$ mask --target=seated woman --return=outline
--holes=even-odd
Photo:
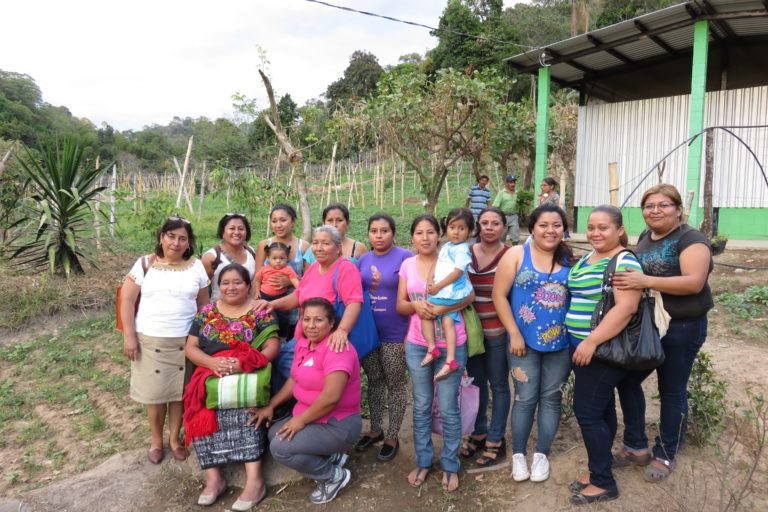
[[[184,417],[187,442],[193,440],[198,459],[206,477],[206,485],[198,500],[198,505],[211,506],[228,486],[221,473],[221,467],[230,462],[244,463],[246,472],[246,487],[230,509],[237,511],[249,510],[264,498],[266,490],[261,470],[261,458],[265,450],[266,435],[265,428],[254,428],[248,425],[250,415],[246,408],[210,410],[205,407],[205,380],[212,376],[220,377],[238,373],[249,373],[264,366],[276,357],[279,351],[278,327],[272,316],[263,312],[255,313],[250,305],[251,279],[248,270],[237,262],[222,267],[217,283],[221,293],[221,299],[203,307],[194,318],[186,344],[185,354],[197,367],[184,393],[185,410]]]
[[[332,304],[324,298],[310,298],[303,303],[301,322],[302,332],[297,334],[297,342],[290,377],[280,391],[272,398],[267,406],[256,410],[252,421],[257,428],[271,420],[276,407],[294,397],[297,402],[293,409],[293,415],[272,425],[269,431],[270,451],[275,460],[318,482],[316,489],[309,496],[311,503],[320,504],[331,502],[351,480],[351,471],[342,467],[347,458],[340,454],[355,443],[362,430],[362,421],[360,413],[361,390],[360,369],[357,354],[353,346],[340,352],[332,350],[329,341],[339,323]]]

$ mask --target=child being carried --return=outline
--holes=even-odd
[[[298,287],[299,281],[297,274],[288,264],[291,247],[279,242],[273,242],[265,248],[267,258],[264,265],[255,275],[253,281],[253,287],[258,290],[258,294],[261,299],[271,301],[286,296],[288,292],[288,283],[294,287]],[[290,311],[275,311],[279,327],[279,336],[285,339],[290,339],[293,335],[290,328]]]
[[[448,240],[440,249],[432,283],[427,284],[428,302],[441,306],[454,306],[466,300],[473,293],[473,288],[467,276],[467,271],[471,258],[468,240],[475,224],[471,211],[465,208],[457,208],[450,211],[444,222],[443,230]],[[428,344],[427,353],[420,366],[427,366],[442,355],[436,346],[435,323],[440,322],[446,344],[446,356],[445,363],[435,376],[435,381],[444,379],[460,367],[455,360],[456,344],[457,340],[455,322],[461,322],[460,312],[455,312],[439,315],[433,320],[422,320],[422,332]]]

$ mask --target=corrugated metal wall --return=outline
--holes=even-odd
[[[593,206],[609,202],[608,181],[608,162],[617,162],[619,171],[619,201],[623,202],[651,166],[688,137],[689,95],[626,102],[590,105],[579,108],[575,205],[580,206]],[[768,207],[768,189],[752,156],[736,139],[718,129],[715,135],[715,151],[713,193],[714,207]],[[749,125],[768,124],[768,86],[707,93],[705,125]],[[667,159],[663,180],[677,186],[684,195],[688,150],[684,145]],[[768,128],[733,130],[757,155],[764,167],[768,168]],[[658,176],[654,171],[641,185],[627,206],[639,206],[640,197],[644,189],[658,182]]]

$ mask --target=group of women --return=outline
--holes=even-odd
[[[683,443],[687,413],[686,387],[694,359],[706,336],[706,315],[713,303],[706,279],[712,267],[707,238],[682,222],[682,198],[672,185],[658,185],[642,195],[642,212],[648,228],[641,236],[634,254],[626,251],[627,239],[620,210],[609,206],[596,207],[589,217],[586,234],[592,250],[578,260],[562,238],[568,227],[565,213],[553,202],[545,201],[529,216],[530,241],[511,248],[503,244],[506,218],[500,209],[488,206],[479,216],[468,274],[475,293],[459,304],[444,306],[429,302],[426,291],[433,278],[442,232],[437,218],[428,214],[418,216],[410,225],[411,250],[395,245],[396,221],[383,212],[368,219],[369,247],[346,236],[350,221],[348,209],[335,203],[327,208],[310,244],[294,236],[296,213],[289,205],[276,205],[269,215],[273,236],[251,249],[249,221],[240,214],[226,214],[218,225],[221,243],[196,260],[193,227],[183,218],[168,218],[159,231],[154,255],[139,258],[125,279],[121,309],[125,352],[131,360],[131,398],[148,406],[151,434],[148,460],[157,464],[164,458],[163,427],[168,414],[171,454],[180,461],[188,456],[180,435],[183,414],[186,444],[193,442],[207,481],[197,503],[212,505],[227,486],[219,468],[230,462],[245,463],[247,483],[232,510],[248,510],[262,500],[266,492],[260,462],[268,443],[274,459],[318,482],[308,499],[315,504],[331,501],[350,482],[351,472],[345,467],[348,450],[364,451],[383,441],[376,458],[384,462],[396,457],[411,380],[415,466],[406,477],[411,486],[420,487],[433,468],[433,401],[439,408],[443,440],[440,456],[443,490],[451,492],[459,487],[460,458],[472,458],[479,467],[498,464],[506,459],[506,428],[511,408],[512,478],[542,482],[550,475],[549,453],[560,423],[562,388],[572,368],[575,373],[574,408],[587,450],[588,470],[570,483],[571,503],[582,504],[615,499],[619,491],[611,469],[632,464],[646,465],[646,479],[660,482],[674,470],[676,456]],[[594,357],[596,347],[618,334],[630,322],[644,289],[660,291],[672,320],[663,342],[667,359],[657,370],[661,403],[660,433],[652,449],[648,449],[642,381],[651,373],[618,369]],[[206,379],[263,370],[271,363],[272,396],[257,408],[206,408]],[[428,345],[421,323],[463,310],[473,302],[481,321],[486,353],[468,357],[465,321],[455,322],[455,371],[440,379],[434,378],[446,362],[445,337],[438,323],[434,338],[440,355],[424,365]],[[480,407],[472,434],[463,440],[458,396],[464,369],[481,389]],[[360,361],[349,338],[367,298],[381,343]],[[616,304],[594,329],[590,319],[602,293],[604,269],[616,254],[621,254],[613,282]],[[360,365],[367,374],[370,428],[362,434]],[[618,389],[625,424],[622,448],[611,452],[618,425],[613,390]],[[300,281],[275,271],[253,286],[254,275],[268,265],[280,269],[287,262]],[[527,451],[535,416],[537,424],[536,442],[529,466]],[[288,325],[291,337],[279,336],[278,313]],[[280,251],[271,261],[266,251],[278,243]]]

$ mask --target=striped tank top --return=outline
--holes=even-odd
[[[575,338],[574,342],[577,343],[586,338],[591,332],[591,318],[596,306],[602,296],[603,274],[611,258],[607,257],[599,260],[592,264],[588,263],[589,258],[593,255],[594,250],[580,259],[571,269],[568,276],[568,289],[571,295],[571,300],[565,322],[568,332]],[[617,272],[624,271],[630,269],[642,272],[642,267],[634,256],[629,253],[624,253],[618,260],[616,268]]]
[[[570,267],[564,266],[554,272],[541,272],[535,268],[532,261],[530,244],[523,244],[524,259],[514,279],[509,298],[512,311],[517,325],[527,346],[541,352],[552,352],[562,350],[568,346],[568,338],[564,323],[568,305],[568,294],[567,283]]]
[[[472,260],[468,270],[468,276],[476,295],[474,305],[479,316],[485,337],[497,337],[506,333],[505,328],[498,318],[492,299],[492,291],[496,272],[499,261],[509,248],[506,244],[502,249],[486,267],[480,269],[474,250],[474,246],[470,244],[470,251]]]

